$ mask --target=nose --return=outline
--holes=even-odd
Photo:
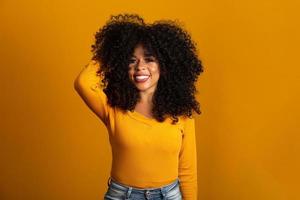
[[[136,69],[140,69],[140,70],[145,68],[146,66],[145,62],[141,60],[140,60],[137,62]]]

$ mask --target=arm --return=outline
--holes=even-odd
[[[103,89],[100,85],[100,81],[101,81],[100,77],[96,73],[99,68],[99,63],[94,61],[90,61],[81,71],[74,81],[74,88],[87,106],[103,121],[105,125],[107,124],[108,116],[108,107],[106,94],[101,90]]]
[[[184,200],[197,200],[198,193],[197,178],[197,152],[196,148],[195,125],[195,119],[186,118],[184,125],[184,133],[182,141],[182,144],[179,156],[179,172],[178,170],[179,175],[181,192],[182,192]]]

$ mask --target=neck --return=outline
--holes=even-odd
[[[140,92],[140,98],[139,102],[141,103],[152,104],[153,91],[152,93]]]

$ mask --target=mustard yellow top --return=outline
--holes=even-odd
[[[98,100],[97,115],[106,126],[109,134],[109,140],[112,151],[112,166],[110,174],[113,179],[121,183],[134,187],[142,188],[159,187],[170,183],[179,177],[180,183],[180,187],[184,200],[197,200],[197,159],[195,133],[195,119],[181,116],[176,125],[171,125],[171,119],[167,118],[165,122],[159,122],[154,119],[149,118],[136,111],[130,111],[122,112],[119,108],[110,107],[107,102],[107,97],[100,85],[92,82],[93,77],[83,79],[82,84],[88,85],[90,89],[94,91]],[[92,61],[88,65],[98,64]]]

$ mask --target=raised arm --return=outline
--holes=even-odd
[[[83,100],[88,107],[103,121],[106,126],[107,124],[108,117],[109,111],[109,106],[107,103],[107,98],[100,85],[100,77],[96,73],[100,66],[98,62],[91,60],[81,71],[74,81],[74,88]]]

